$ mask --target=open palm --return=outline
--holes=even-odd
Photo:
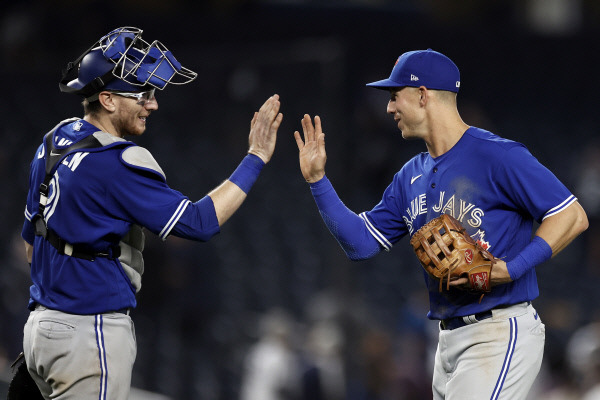
[[[318,181],[324,177],[325,173],[325,166],[327,157],[325,147],[325,135],[322,131],[320,116],[315,116],[314,121],[314,127],[310,116],[305,114],[301,122],[304,136],[304,141],[301,137],[299,132],[295,130],[294,135],[299,151],[299,159],[301,171],[306,181],[310,183]]]

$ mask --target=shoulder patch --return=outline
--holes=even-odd
[[[166,181],[166,177],[159,165],[148,150],[142,147],[134,145],[126,148],[121,153],[121,160],[127,165],[136,168],[152,172],[160,176],[163,181]]]

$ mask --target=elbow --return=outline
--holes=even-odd
[[[589,228],[589,223],[586,212],[585,211],[581,205],[577,202],[576,205],[577,214],[576,217],[574,224],[574,228],[578,235],[582,233]]]
[[[582,208],[582,211],[579,216],[577,222],[579,233],[580,234],[582,233],[589,228],[589,222],[586,213],[585,213]]]
[[[352,261],[361,261],[369,259],[375,256],[379,252],[379,248],[364,248],[358,249],[356,248],[350,249],[346,247],[342,247],[347,257]]]
[[[369,258],[364,256],[358,255],[360,254],[346,252],[347,257],[352,261],[356,262],[361,261],[368,259]]]

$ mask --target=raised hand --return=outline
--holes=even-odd
[[[310,116],[305,114],[301,122],[304,136],[303,141],[299,132],[295,130],[294,135],[299,151],[299,158],[301,171],[306,181],[310,183],[318,181],[324,177],[325,173],[325,166],[327,157],[325,147],[325,135],[322,130],[321,121],[319,116],[315,116],[314,121],[314,127]]]
[[[278,129],[284,116],[279,112],[280,106],[279,96],[275,94],[268,99],[254,115],[251,122],[251,127],[249,137],[249,148],[248,153],[253,154],[261,158],[263,162],[268,163],[274,151],[275,147]]]

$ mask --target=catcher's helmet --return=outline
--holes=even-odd
[[[163,44],[155,40],[151,45],[141,38],[142,30],[131,27],[124,27],[112,31],[104,36],[87,50],[76,60],[68,64],[67,68],[63,73],[63,77],[59,85],[61,91],[89,97],[103,90],[113,90],[135,92],[144,91],[154,87],[162,90],[168,83],[179,84],[185,84],[196,78],[196,73],[183,67]]]

